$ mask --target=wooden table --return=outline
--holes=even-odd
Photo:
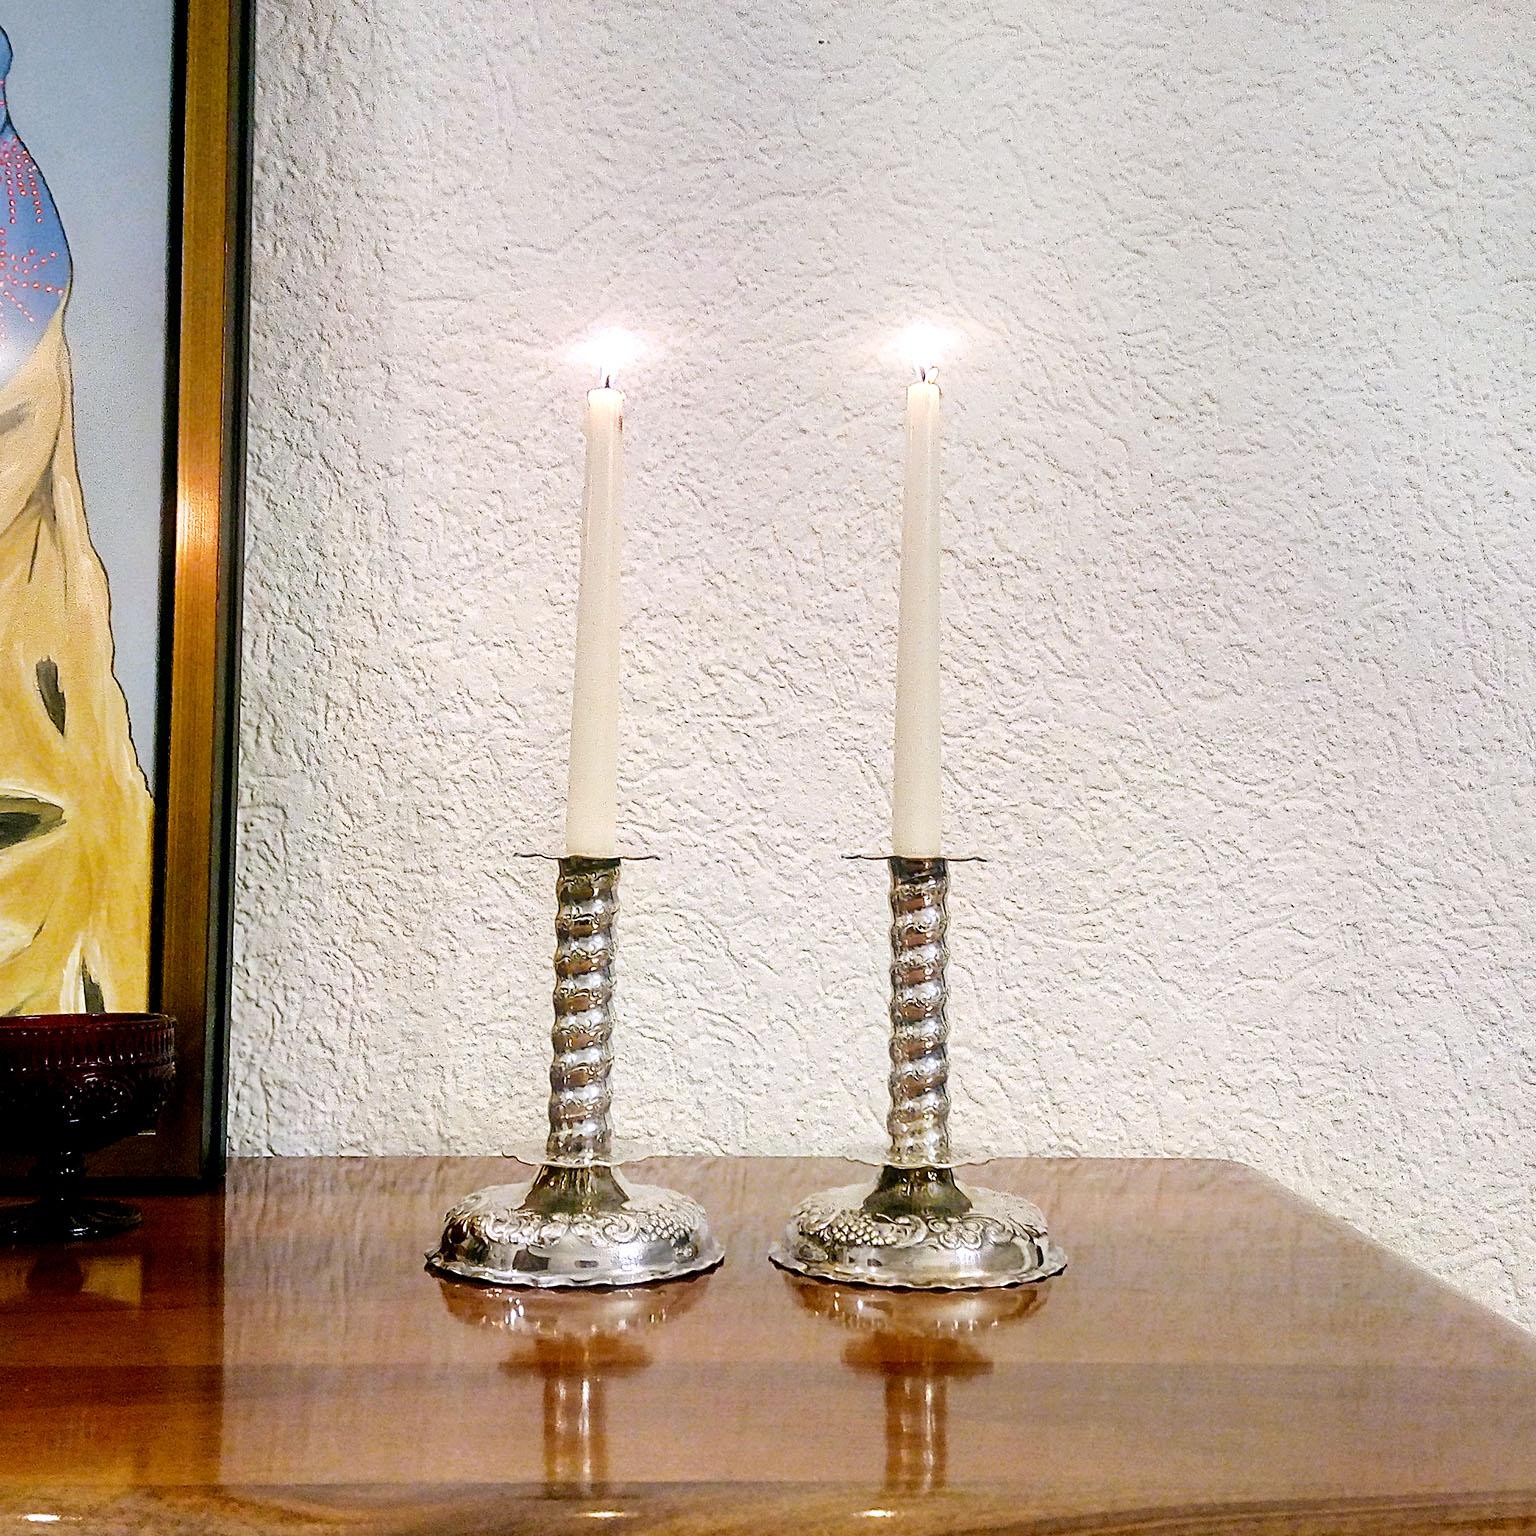
[[[1048,1289],[941,1299],[793,1282],[764,1261],[771,1234],[800,1193],[851,1177],[845,1165],[791,1160],[662,1160],[650,1174],[701,1196],[728,1246],[726,1267],[700,1280],[630,1293],[516,1297],[437,1282],[421,1269],[443,1210],[468,1189],[509,1175],[492,1160],[240,1161],[221,1195],[147,1199],[141,1232],[92,1247],[0,1254],[0,1532],[56,1522],[71,1531],[329,1532],[657,1532],[1236,1532],[1536,1531],[1536,1341],[1256,1174],[1210,1161],[1048,1161],[993,1164],[987,1181],[1030,1194],[1045,1207],[1073,1263]]]

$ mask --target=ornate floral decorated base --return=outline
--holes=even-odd
[[[677,1191],[655,1186],[626,1186],[609,1166],[544,1166],[530,1184],[495,1186],[471,1194],[448,1213],[440,1246],[426,1261],[430,1271],[448,1277],[495,1285],[544,1288],[616,1287],[654,1283],[701,1273],[721,1263],[724,1251],[709,1229],[703,1208]]]
[[[871,1189],[856,1185],[820,1192],[803,1201],[789,1220],[783,1240],[769,1254],[778,1267],[809,1277],[848,1284],[923,1290],[966,1290],[1030,1284],[1063,1272],[1067,1257],[1050,1242],[1043,1213],[1027,1199],[992,1190],[960,1186],[950,1168],[911,1168],[886,1166]]]

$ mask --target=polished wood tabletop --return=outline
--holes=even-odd
[[[937,1297],[797,1282],[768,1266],[764,1253],[790,1206],[811,1189],[857,1177],[845,1164],[783,1159],[669,1159],[633,1171],[699,1196],[728,1247],[725,1267],[694,1281],[614,1293],[513,1293],[439,1282],[421,1267],[446,1208],[473,1187],[518,1177],[518,1166],[485,1159],[237,1161],[223,1193],[145,1198],[141,1231],[92,1246],[0,1251],[0,1531],[48,1523],[79,1531],[589,1533],[597,1523],[635,1532],[1321,1532],[1536,1531],[1536,1341],[1262,1176],[1232,1164],[1193,1160],[1001,1162],[983,1178],[1042,1203],[1072,1263],[1044,1288]]]

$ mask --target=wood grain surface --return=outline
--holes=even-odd
[[[1207,1161],[1047,1161],[992,1164],[984,1179],[1038,1199],[1072,1260],[1067,1274],[1044,1289],[938,1298],[794,1282],[764,1261],[771,1235],[801,1193],[857,1176],[842,1164],[796,1160],[673,1159],[634,1170],[702,1197],[728,1249],[721,1271],[669,1287],[583,1296],[494,1292],[439,1283],[421,1269],[444,1209],[473,1186],[517,1177],[518,1167],[479,1159],[239,1161],[224,1193],[150,1198],[140,1233],[72,1250],[0,1252],[0,1527],[26,1514],[57,1514],[77,1530],[586,1532],[609,1521],[632,1531],[1342,1532],[1536,1531],[1536,1341],[1248,1169]]]

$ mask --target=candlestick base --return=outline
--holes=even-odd
[[[963,1187],[948,1167],[909,1168],[885,1166],[871,1189],[857,1184],[820,1192],[804,1200],[791,1216],[782,1240],[770,1252],[771,1261],[782,1269],[816,1279],[874,1287],[936,1291],[984,1289],[1032,1284],[1061,1273],[1068,1263],[1065,1254],[1051,1243],[1043,1213],[1027,1199],[990,1189]]]
[[[440,1276],[492,1285],[548,1289],[632,1286],[677,1279],[712,1269],[724,1260],[723,1248],[709,1229],[703,1208],[686,1196],[661,1186],[625,1185],[613,1168],[599,1165],[576,1167],[545,1164],[531,1183],[494,1186],[470,1194],[447,1214],[440,1246],[427,1258],[427,1268]]]

